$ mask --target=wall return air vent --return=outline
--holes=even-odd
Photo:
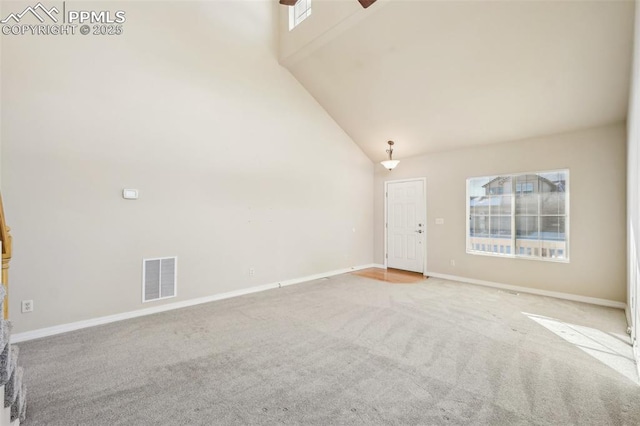
[[[176,296],[177,278],[177,257],[169,257],[165,258],[143,259],[143,303],[146,302],[174,297]]]

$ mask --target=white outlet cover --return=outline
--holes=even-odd
[[[31,300],[23,300],[21,306],[22,304],[21,309],[22,313],[26,313],[34,311],[33,310],[33,301]]]
[[[436,218],[435,221],[436,225],[443,225],[444,223],[444,218]]]

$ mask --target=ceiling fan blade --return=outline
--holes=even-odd
[[[374,3],[375,3],[376,0],[358,0],[360,4],[361,4],[363,8],[367,8]],[[281,1],[282,3],[282,0]]]
[[[358,0],[360,4],[361,4],[363,8],[367,8],[373,4],[377,0]],[[279,3],[283,5],[290,6],[294,6],[297,2],[299,0],[279,0]]]

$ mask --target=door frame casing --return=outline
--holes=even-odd
[[[418,178],[409,178],[385,181],[384,184],[384,192],[383,196],[384,202],[384,221],[383,225],[384,233],[384,266],[386,270],[388,267],[388,193],[388,185],[390,184],[408,182],[423,181],[424,212],[425,225],[424,228],[423,259],[423,276],[426,276],[427,270],[427,235],[428,231],[427,192],[427,182],[426,177],[420,177]]]

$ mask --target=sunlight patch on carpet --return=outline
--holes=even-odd
[[[638,374],[633,356],[633,350],[628,336],[604,332],[593,328],[567,323],[556,319],[528,313],[521,312],[526,316],[568,342],[572,344],[607,366],[631,380],[636,384],[640,384]]]

